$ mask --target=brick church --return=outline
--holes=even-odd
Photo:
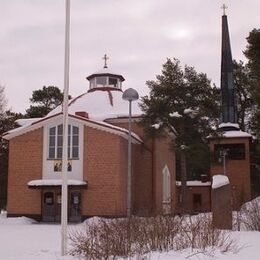
[[[126,216],[127,206],[127,172],[128,118],[129,114],[128,102],[122,99],[124,78],[120,73],[114,72],[105,66],[101,70],[88,76],[89,86],[87,92],[69,101],[68,154],[67,170],[68,174],[68,213],[69,221],[78,221],[91,216],[119,217]],[[62,108],[61,105],[42,118],[18,120],[19,127],[6,133],[3,137],[9,141],[9,158],[7,216],[26,216],[45,221],[60,221],[61,215],[61,167],[63,130],[62,125]],[[190,212],[211,211],[211,177],[216,174],[226,174],[231,182],[233,208],[238,207],[244,202],[250,199],[250,163],[249,152],[251,135],[240,130],[237,124],[235,90],[233,79],[232,59],[227,20],[225,13],[222,17],[222,57],[221,72],[222,116],[218,137],[208,137],[209,144],[212,156],[209,178],[187,181],[186,185],[188,197],[187,201]],[[142,114],[137,102],[132,102],[133,106],[132,141],[132,214],[146,216],[160,214],[174,214],[178,212],[178,206],[180,195],[180,182],[176,181],[176,164],[174,151],[170,149],[170,144],[176,137],[166,132],[164,137],[147,140],[142,127],[137,123],[141,120]]]
[[[68,213],[70,221],[78,221],[90,216],[126,216],[126,210],[128,123],[128,102],[122,99],[124,77],[104,66],[102,70],[88,76],[89,88],[87,92],[71,100],[69,104],[68,153]],[[7,210],[9,216],[26,216],[45,221],[59,221],[61,213],[61,168],[62,146],[62,116],[61,105],[42,118],[38,119],[22,119],[17,121],[21,126],[7,133],[4,138],[9,140],[10,151],[9,156],[8,195]],[[165,213],[169,214],[174,212],[175,174],[175,160],[173,152],[169,149],[172,136],[165,135],[165,138],[145,141],[143,130],[138,124],[142,115],[137,103],[133,101],[132,144],[132,214],[144,215],[159,214]]]

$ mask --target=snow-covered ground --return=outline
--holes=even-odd
[[[59,224],[40,224],[30,219],[24,217],[18,218],[6,218],[6,214],[0,214],[0,259],[3,260],[54,260],[58,259],[67,260],[74,260],[78,258],[72,256],[60,257],[60,251],[61,246],[60,237],[60,231],[61,229]],[[244,231],[240,232],[236,231],[231,232],[232,237],[236,238],[238,245],[241,249],[237,252],[224,254],[216,251],[213,257],[199,252],[188,250],[177,252],[171,251],[167,253],[152,253],[145,259],[158,260],[168,260],[176,259],[180,260],[189,259],[206,259],[251,260],[256,260],[260,259],[260,232]],[[79,228],[85,224],[69,225],[69,232]]]

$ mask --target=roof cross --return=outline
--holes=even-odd
[[[228,8],[224,3],[221,8],[222,10],[223,8],[223,15],[226,15],[226,9]]]
[[[101,59],[104,59],[104,68],[108,68],[107,64],[107,60],[110,58],[105,54],[103,58]]]

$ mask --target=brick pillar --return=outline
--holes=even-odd
[[[215,228],[222,229],[232,229],[232,216],[231,195],[231,190],[229,181],[227,177],[228,176],[220,175],[215,175],[217,176],[213,176],[212,187],[212,192],[211,196],[212,204],[213,225]]]

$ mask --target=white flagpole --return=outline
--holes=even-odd
[[[70,0],[66,0],[66,14],[65,37],[65,54],[64,77],[64,81],[63,114],[63,139],[62,162],[62,199],[61,222],[61,255],[63,256],[67,254],[67,232],[68,210],[68,196],[67,173],[68,151],[68,103],[69,81],[69,56],[70,48],[69,44],[70,40]]]

